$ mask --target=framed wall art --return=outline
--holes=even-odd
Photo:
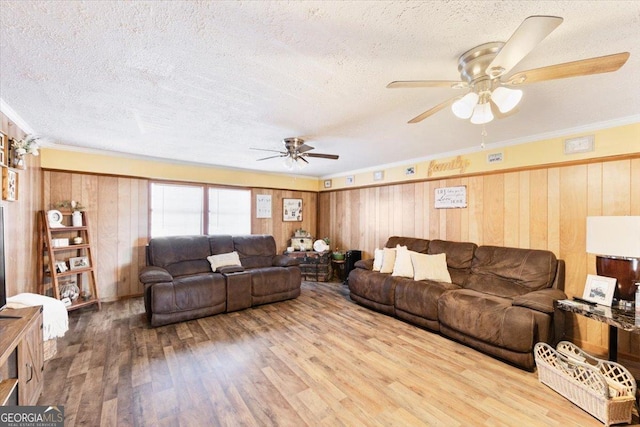
[[[583,294],[583,299],[589,301],[606,306],[611,307],[617,280],[614,278],[607,277],[589,274],[587,277]]]
[[[90,267],[89,260],[87,256],[82,256],[78,257],[74,257],[69,259],[69,264],[70,270],[74,270],[87,268]]]
[[[0,166],[8,166],[8,145],[9,143],[6,134],[0,131]]]
[[[296,221],[302,221],[302,199],[294,199],[284,198],[283,201],[283,221],[287,222]]]
[[[3,200],[12,201],[18,201],[19,177],[18,173],[8,168],[2,168],[2,194]]]
[[[266,195],[260,194],[256,196],[256,218],[272,218],[272,199],[271,195]]]

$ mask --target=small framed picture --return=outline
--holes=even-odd
[[[74,257],[69,259],[69,265],[71,270],[74,270],[87,268],[90,266],[89,261],[87,256],[83,256],[79,257]]]
[[[2,196],[3,200],[12,201],[18,201],[19,177],[17,172],[12,170],[8,168],[2,168]]]
[[[67,265],[65,261],[56,261],[55,264],[56,272],[59,273],[63,273],[67,271],[68,269]]]
[[[8,166],[7,160],[8,156],[8,142],[6,134],[0,131],[0,166]]]
[[[287,222],[296,221],[302,221],[302,199],[292,199],[284,198],[283,201],[283,221]]]
[[[582,298],[595,303],[611,307],[617,280],[613,278],[588,274]]]
[[[382,181],[384,178],[384,171],[375,171],[373,174],[373,180],[376,181]]]
[[[405,175],[415,175],[416,171],[416,167],[414,166],[410,166],[405,168]]]
[[[331,188],[332,186],[332,180],[328,179],[329,180],[324,180],[324,188]]]
[[[353,175],[351,176],[347,176],[345,181],[346,185],[353,185],[355,181],[355,177]]]

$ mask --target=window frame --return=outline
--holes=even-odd
[[[149,180],[147,201],[148,205],[147,214],[148,229],[147,234],[149,241],[152,237],[152,225],[151,221],[152,213],[152,188],[153,184],[182,186],[189,187],[200,187],[202,190],[202,207],[201,218],[202,230],[201,235],[207,235],[209,228],[209,189],[227,189],[248,191],[250,194],[250,212],[249,216],[250,220],[250,233],[253,233],[253,213],[254,205],[252,188],[247,187],[224,185],[217,185],[204,183],[153,179],[155,180]]]

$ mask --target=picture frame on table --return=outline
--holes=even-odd
[[[611,307],[617,280],[614,278],[589,274],[587,277],[583,294],[582,299],[602,305]]]
[[[70,270],[75,270],[82,269],[90,267],[89,260],[87,256],[82,256],[78,257],[73,257],[69,259],[69,266]]]
[[[300,222],[303,220],[302,217],[303,199],[283,198],[283,221],[288,222]]]

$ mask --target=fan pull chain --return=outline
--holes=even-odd
[[[488,135],[486,129],[486,127],[483,123],[481,134],[481,143],[480,147],[484,150],[485,148],[485,137]]]

